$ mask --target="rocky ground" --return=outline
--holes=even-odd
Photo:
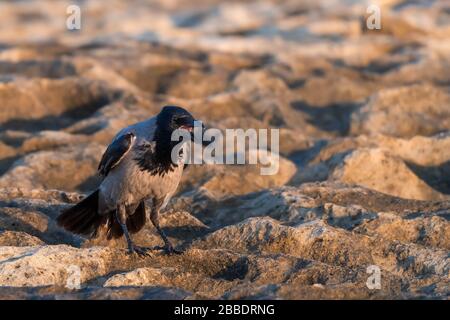
[[[382,30],[367,30],[364,23],[368,1],[232,1],[202,0],[195,3],[183,1],[78,1],[82,9],[82,30],[68,32],[65,27],[67,1],[44,1],[0,2],[0,299],[16,298],[83,299],[192,299],[207,298],[354,299],[419,298],[448,299],[450,291],[450,7],[448,1],[381,0]],[[67,233],[54,223],[59,213],[99,185],[96,167],[107,144],[120,128],[154,115],[165,104],[181,104],[212,128],[280,128],[281,165],[277,176],[261,176],[256,166],[189,166],[181,187],[162,219],[163,228],[184,254],[168,256],[158,251],[144,259],[126,254],[124,241],[106,242],[102,237],[88,240]],[[153,247],[162,243],[151,224],[135,236],[136,243]],[[367,288],[367,267],[375,264],[381,271],[381,289]],[[76,270],[80,270],[81,289],[70,289]]]

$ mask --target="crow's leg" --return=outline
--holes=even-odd
[[[171,254],[178,254],[183,253],[180,251],[175,249],[167,237],[165,233],[161,228],[159,224],[159,212],[163,201],[159,200],[154,200],[153,206],[150,215],[150,219],[157,230],[158,233],[161,237],[164,242],[165,245],[163,249],[166,253]]]
[[[116,212],[116,218],[122,229],[127,242],[129,255],[134,253],[138,254],[140,256],[149,256],[148,249],[137,246],[132,242],[128,229],[126,225],[127,216],[125,207],[121,205],[118,205]]]

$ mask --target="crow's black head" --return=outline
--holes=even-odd
[[[189,112],[182,108],[177,106],[165,106],[157,116],[157,124],[158,128],[165,131],[172,132],[178,129],[185,129],[189,131],[192,131],[194,127],[194,123],[195,119]]]
[[[174,163],[171,157],[172,150],[176,144],[181,141],[182,137],[179,137],[180,141],[172,140],[172,135],[175,130],[182,129],[189,131],[192,139],[195,119],[189,112],[182,108],[177,106],[164,106],[157,116],[156,121],[156,128],[153,140],[156,142],[154,150],[146,147],[142,148],[141,153],[136,159],[142,170],[146,170],[154,174],[164,175],[166,173],[173,170],[173,168],[178,166],[178,163]]]

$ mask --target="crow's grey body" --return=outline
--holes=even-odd
[[[183,157],[179,156],[175,159],[171,158],[172,150],[178,142],[170,140],[172,133],[178,129],[185,129],[192,132],[195,120],[190,113],[180,107],[166,106],[157,116],[123,129],[117,134],[103,155],[99,165],[99,172],[104,178],[99,188],[86,198],[74,206],[64,211],[58,218],[58,224],[71,232],[83,235],[95,236],[102,225],[107,225],[107,239],[118,238],[124,235],[128,244],[129,251],[145,254],[147,250],[134,245],[129,234],[138,232],[146,223],[145,200],[151,199],[150,219],[165,243],[164,249],[170,253],[176,252],[163,231],[159,225],[159,211],[166,206],[168,202],[175,192],[181,179],[184,167]]]
[[[130,146],[130,148],[117,165],[107,175],[104,179],[99,188],[99,214],[105,214],[115,209],[119,205],[124,205],[127,209],[127,214],[132,215],[134,212],[133,208],[137,207],[142,200],[152,199],[155,202],[162,202],[159,209],[163,209],[167,204],[171,197],[175,192],[177,188],[183,172],[184,163],[181,158],[173,170],[161,175],[152,173],[141,168],[136,160],[140,155],[140,150],[143,148],[155,149],[155,141],[153,141],[156,125],[156,118],[152,118],[148,120],[128,127],[122,130],[117,134],[112,143],[114,143],[124,135],[131,132],[135,137]]]

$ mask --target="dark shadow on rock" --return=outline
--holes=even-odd
[[[74,290],[61,286],[39,286],[35,287],[0,287],[0,300],[7,299],[45,300],[77,299],[82,300],[99,300],[122,299],[129,300],[133,299],[152,300],[182,300],[192,295],[190,292],[177,288],[173,288],[158,286],[136,287],[129,286],[115,287],[84,286],[79,290]]]
[[[159,286],[154,286],[150,287],[146,287],[142,288],[142,295],[140,299],[145,300],[183,300],[193,294],[191,292],[178,288],[174,288]],[[119,288],[115,289],[118,290]]]
[[[297,89],[301,88],[305,85],[306,81],[306,78],[300,78],[293,80],[288,83],[287,84],[290,89]]]
[[[288,183],[288,185],[297,185],[308,182],[313,182],[326,181],[337,166],[341,164],[346,156],[352,153],[355,150],[351,148],[334,154],[330,158],[326,159],[322,159],[319,162],[315,160],[314,161],[315,157],[310,158],[313,153],[309,155],[303,156],[303,158],[299,158],[303,155],[297,155],[294,161],[297,167],[297,173],[291,179]],[[313,170],[317,173],[306,178],[303,176],[300,180],[299,175],[306,170]],[[318,154],[321,148],[319,150],[315,150]],[[318,167],[321,170],[317,170]]]
[[[411,162],[405,162],[409,169],[410,169],[421,179],[434,189],[444,194],[450,194],[450,160],[437,166],[423,166],[415,164]]]
[[[429,216],[436,215],[440,215],[446,213],[450,210],[450,201],[429,201],[405,199],[378,192],[367,188],[363,193],[357,189],[353,190],[349,190],[343,194],[336,192],[324,192],[320,189],[314,189],[302,188],[302,193],[306,195],[320,200],[320,204],[331,203],[342,206],[359,205],[367,210],[375,212],[386,211],[392,211],[400,215],[402,218],[423,216],[427,211]],[[346,186],[346,184],[339,184],[342,186]]]
[[[45,231],[41,231],[36,228],[30,223],[25,220],[18,219],[12,215],[6,213],[1,210],[3,206],[0,201],[0,228],[6,230],[11,231],[15,231],[24,232],[31,235],[36,237],[48,244],[54,244],[54,245],[63,243],[78,247],[81,245],[82,239],[75,235],[71,234],[60,228],[56,226],[56,224],[53,220],[49,219],[47,228]]]
[[[93,135],[98,132],[104,129],[107,125],[105,122],[96,122],[83,127],[76,130],[71,130],[71,133],[74,134],[89,135]]]
[[[2,159],[0,159],[0,176],[7,172],[14,162],[20,158],[20,156],[11,156],[13,157],[9,157]]]
[[[359,212],[357,215],[353,216],[336,217],[331,215],[329,215],[327,219],[327,223],[335,227],[344,229],[348,231],[351,231],[358,226],[367,221],[373,220],[377,218],[378,214],[374,212]]]
[[[351,117],[352,113],[359,109],[363,105],[353,102],[333,104],[321,107],[311,105],[304,101],[299,100],[291,102],[291,106],[296,110],[306,114],[310,117],[307,122],[325,131],[332,132],[336,132],[342,135],[346,135],[349,133]]]
[[[392,71],[396,70],[407,64],[411,64],[417,61],[413,60],[410,60],[408,61],[399,62],[395,61],[375,61],[366,66],[360,70],[358,71],[360,71],[379,74],[385,74]]]
[[[298,78],[288,80],[284,79],[288,87],[293,90],[303,88],[306,83],[308,79],[308,76],[304,77]],[[311,72],[310,76],[312,76],[316,78],[320,78],[325,76],[326,72],[321,68],[315,68],[311,70]]]
[[[16,256],[14,256],[5,260],[0,261],[0,267],[2,264],[9,263],[10,263],[21,259],[28,256],[32,256],[35,252],[36,253],[39,248]]]
[[[436,1],[432,1],[414,0],[405,0],[394,5],[392,8],[395,11],[400,11],[407,8],[408,7],[412,6],[417,7],[421,7],[428,8]]]
[[[12,46],[10,44],[2,43],[0,43],[0,51],[3,50],[8,49]]]
[[[172,18],[173,21],[176,26],[180,28],[190,28],[195,27],[202,23],[202,22],[211,12],[208,10],[200,10],[196,11],[186,11],[179,13],[175,14]]]
[[[248,258],[244,256],[244,257],[239,258],[237,261],[230,265],[225,267],[224,269],[215,274],[212,278],[215,279],[221,279],[225,280],[230,281],[237,279],[241,279],[241,280],[245,278],[248,272],[249,268],[248,263],[249,265],[249,261]]]
[[[65,128],[71,125],[75,121],[63,115],[52,115],[39,118],[35,119],[13,119],[9,120],[1,125],[0,131],[11,130],[19,130],[29,132],[33,132],[45,130],[60,130]]]
[[[38,61],[36,60],[28,60],[15,63],[6,61],[0,61],[0,74],[19,74],[23,76],[30,77],[36,77],[56,79],[59,78],[76,75],[76,70],[73,64],[59,60]]]
[[[44,201],[30,202],[29,199],[19,198],[9,200],[0,200],[0,221],[6,224],[6,230],[15,231],[22,231],[34,236],[49,244],[68,244],[77,247],[79,247],[85,238],[71,233],[58,226],[55,221],[59,214],[70,205],[64,204],[50,204]],[[25,220],[21,220],[14,216],[2,211],[3,208],[15,208],[19,209],[23,212],[38,212],[48,217],[48,223],[45,231],[38,230]]]
[[[19,130],[27,132],[33,132],[45,130],[61,130],[68,127],[76,122],[89,117],[93,115],[96,111],[110,103],[113,99],[105,95],[97,98],[84,105],[80,105],[73,108],[58,115],[50,115],[35,119],[11,119],[1,124],[0,128],[0,132],[8,130]]]
[[[328,141],[326,140],[317,140],[319,141],[315,141],[313,146],[309,148],[302,150],[296,151],[289,156],[288,159],[292,161],[299,167],[304,167],[319,154],[322,149],[328,145]]]
[[[181,240],[187,241],[196,238],[202,237],[211,232],[212,231],[208,228],[199,226],[181,226],[177,227],[164,227],[162,228],[166,234],[170,237],[172,237]]]
[[[434,212],[426,213],[425,213],[421,211],[413,212],[405,216],[404,219],[409,220],[415,219],[419,217],[430,216],[437,216],[442,218],[448,221],[450,221],[450,211],[449,209],[443,210],[438,210]]]

